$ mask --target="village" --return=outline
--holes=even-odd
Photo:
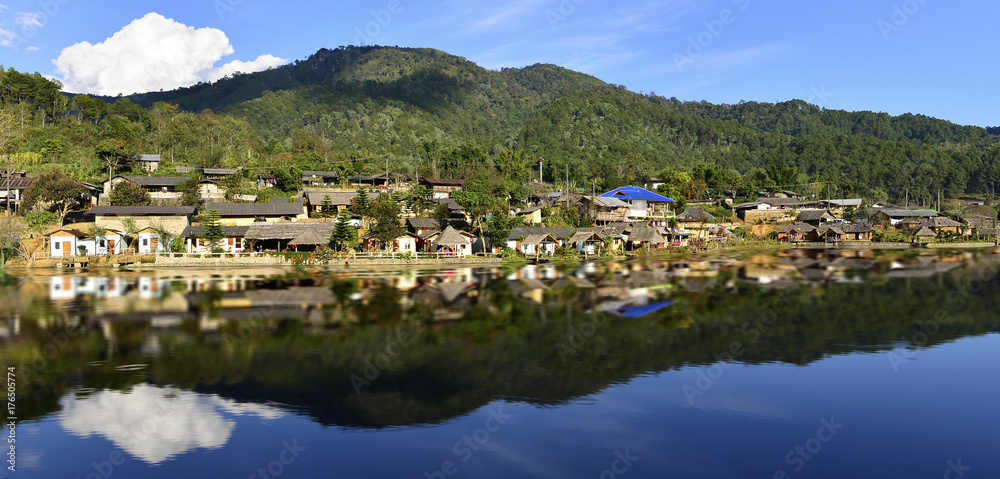
[[[300,253],[333,250],[352,254],[351,258],[460,259],[497,257],[529,259],[624,256],[717,248],[751,239],[781,243],[832,245],[863,245],[877,243],[926,245],[938,242],[994,242],[999,233],[991,206],[970,203],[964,215],[944,214],[932,209],[865,204],[863,199],[813,199],[788,190],[735,205],[730,197],[713,200],[681,199],[683,209],[676,200],[655,192],[661,187],[655,178],[641,186],[625,186],[602,193],[586,194],[536,182],[524,186],[529,193],[521,206],[508,208],[512,226],[505,236],[489,235],[489,226],[471,216],[459,200],[464,181],[393,174],[345,177],[336,171],[304,171],[300,190],[291,196],[265,195],[276,188],[276,176],[260,173],[252,179],[261,194],[226,194],[227,177],[251,177],[243,170],[177,167],[177,173],[198,176],[112,176],[100,185],[82,183],[86,194],[76,215],[82,221],[27,234],[27,238],[19,237],[19,253],[30,265],[40,260],[72,260],[74,265],[90,264],[87,258],[132,255],[203,256],[207,254],[250,255],[280,252]],[[9,208],[19,213],[21,202],[36,180],[23,170],[0,170]],[[375,220],[367,209],[384,195],[401,205],[395,218]],[[116,189],[130,187],[149,197],[143,206],[119,206],[112,200]],[[159,169],[159,155],[142,155],[135,158],[140,170],[150,175]],[[387,240],[372,233],[376,221],[396,221],[399,227]],[[198,205],[186,205],[181,185],[196,181]],[[427,206],[416,212],[407,199],[414,195],[426,196]],[[560,213],[568,211],[587,226],[566,225]]]

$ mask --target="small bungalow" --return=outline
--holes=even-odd
[[[567,240],[567,244],[574,245],[578,252],[587,255],[592,255],[597,254],[598,250],[604,243],[603,239],[596,233],[592,231],[578,231]]]
[[[636,250],[644,247],[648,249],[666,244],[666,240],[659,233],[655,228],[650,227],[640,227],[629,233],[628,238],[628,245],[634,250]]]
[[[405,253],[406,252],[417,252],[420,239],[414,234],[407,231],[402,236],[398,237],[394,240],[390,251]],[[376,245],[376,240],[370,233],[360,237],[362,249],[365,251],[380,251],[380,245]]]
[[[525,236],[523,240],[516,241],[515,248],[525,255],[554,255],[555,249],[559,242],[551,233],[538,233]]]
[[[275,187],[277,182],[275,174],[258,174],[257,184],[258,188],[271,188]]]
[[[906,218],[923,219],[939,216],[939,214],[933,210],[921,209],[885,208],[873,208],[868,208],[868,215],[872,222],[895,226]]]
[[[50,249],[50,253],[53,258],[67,258],[77,256],[81,254],[78,249],[78,244],[82,239],[88,238],[86,234],[77,230],[67,228],[63,228],[45,235],[49,239]]]
[[[810,241],[816,238],[816,227],[806,223],[794,223],[781,228],[777,232],[779,241],[789,242],[793,243],[797,242]]]
[[[78,256],[99,255],[117,255],[124,254],[128,246],[128,241],[125,232],[118,230],[108,229],[104,235],[97,237],[92,237],[85,233],[70,228],[62,228],[45,235],[49,240],[49,248],[51,256],[57,258],[65,258]]]
[[[136,163],[141,167],[149,172],[153,172],[157,170],[162,157],[158,154],[141,154],[139,155],[134,155],[133,158]]]
[[[205,239],[206,230],[204,226],[189,226],[181,233],[180,237],[183,238],[185,251],[189,253],[211,253],[211,246]],[[250,226],[223,226],[223,237],[219,242],[218,246],[227,252],[236,253],[242,252],[245,248],[245,243],[244,239]]]
[[[410,218],[406,220],[406,226],[409,231],[420,237],[427,235],[429,233],[440,232],[450,226],[458,230],[464,230],[468,228],[467,221],[460,219],[445,219],[423,218]]]
[[[707,212],[704,208],[698,207],[687,207],[684,211],[676,215],[677,222],[692,222],[703,223],[716,220],[715,216]]]
[[[288,198],[278,197],[273,197],[270,203],[209,203],[205,204],[205,210],[217,210],[221,219],[221,224],[233,226],[247,226],[259,222],[269,222],[267,223],[304,220],[308,218],[305,206],[301,203],[291,203]]]
[[[938,235],[928,227],[925,226],[915,233],[915,238],[916,236],[918,242],[929,243]]]
[[[922,226],[929,227],[938,234],[947,233],[952,233],[956,234],[960,233],[963,226],[960,222],[956,221],[944,216],[937,216],[929,218],[922,223]]]
[[[86,214],[95,216],[95,225],[107,229],[124,230],[125,219],[131,218],[139,228],[154,227],[161,227],[173,234],[180,235],[186,227],[190,225],[192,215],[196,212],[197,206],[146,206],[128,207],[98,206],[90,209]]]
[[[427,251],[436,253],[445,252],[453,252],[460,257],[468,256],[472,254],[472,244],[474,240],[473,235],[458,230],[449,225],[442,231],[438,234],[425,238],[426,243],[428,247]]]
[[[449,198],[454,191],[461,191],[464,184],[463,180],[447,179],[421,178],[419,181],[420,184],[425,186],[432,190],[433,198]]]
[[[233,169],[213,168],[204,168],[202,171],[206,178],[210,180],[221,180],[237,174],[242,168]]]
[[[816,236],[822,240],[829,243],[838,243],[846,240],[847,235],[840,225],[835,224],[820,225],[816,230]]]
[[[156,229],[152,227],[146,227],[139,231],[137,240],[138,252],[141,254],[154,254],[163,251],[168,251],[168,246],[164,240],[163,235]]]
[[[533,224],[542,224],[542,214],[543,206],[535,206],[520,210],[515,213],[515,216],[524,218],[524,224],[530,225]]]
[[[36,178],[28,178],[15,176],[0,178],[0,206],[7,208],[12,206],[13,211],[17,211],[23,198],[25,191],[35,183]]]
[[[809,224],[817,228],[822,223],[826,223],[831,222],[836,219],[826,208],[821,210],[809,210],[801,211],[796,218],[795,222]]]
[[[603,224],[627,221],[630,205],[621,199],[610,197],[601,197],[583,196],[580,201],[580,209],[597,224]]]
[[[669,203],[674,203],[674,200],[642,188],[635,186],[626,186],[610,191],[599,196],[605,198],[616,198],[630,205],[628,213],[628,217],[642,218],[666,214],[660,208],[669,207]]]
[[[272,223],[258,222],[248,225],[244,238],[244,244],[250,243],[259,249],[274,251],[299,248],[306,246],[314,247],[328,243],[336,223],[331,222],[315,223]],[[294,241],[297,245],[291,245]],[[315,243],[324,240],[325,242]]]
[[[330,186],[338,184],[338,178],[341,177],[341,173],[334,171],[303,171],[303,182],[305,186]]]
[[[357,192],[316,191],[315,191],[304,192],[305,202],[310,217],[316,217],[323,213],[328,213],[323,211],[323,203],[329,198],[329,203],[333,209],[330,215],[336,215],[350,207],[354,198],[357,196]],[[380,194],[376,192],[369,192],[368,197],[370,202],[376,201]]]

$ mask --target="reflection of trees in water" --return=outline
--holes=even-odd
[[[221,395],[241,401],[294,404],[321,423],[361,428],[441,422],[468,412],[498,398],[513,398],[538,404],[554,404],[590,394],[645,373],[716,361],[715,354],[729,350],[733,341],[743,342],[747,351],[739,360],[749,363],[781,361],[803,365],[832,354],[891,347],[899,337],[911,337],[920,322],[935,319],[937,311],[955,309],[948,296],[970,284],[965,274],[951,274],[930,278],[885,279],[867,284],[834,284],[777,291],[723,279],[703,292],[676,291],[677,303],[646,317],[634,319],[611,317],[581,344],[564,364],[555,344],[568,342],[567,331],[578,330],[595,317],[585,311],[596,301],[596,289],[570,284],[549,287],[540,305],[524,299],[514,283],[502,278],[472,286],[450,305],[434,295],[419,295],[438,286],[424,282],[403,302],[398,290],[386,284],[374,288],[363,303],[349,299],[359,290],[356,281],[327,280],[316,284],[329,289],[338,308],[351,310],[357,322],[340,322],[337,329],[302,330],[303,321],[295,319],[266,319],[246,337],[238,335],[241,321],[228,321],[218,330],[202,330],[194,320],[172,330],[145,330],[143,324],[112,328],[122,345],[110,362],[84,367],[88,362],[107,358],[103,332],[95,329],[72,339],[55,362],[20,386],[38,405],[27,418],[57,410],[56,400],[72,385],[121,390],[143,381]],[[984,284],[932,339],[933,344],[996,329],[1000,322],[992,313],[1000,287],[995,280]],[[350,376],[361,375],[381,354],[390,358],[359,397]],[[145,359],[137,346],[154,333],[161,347],[159,355]],[[150,362],[147,377],[115,371],[115,365]],[[784,305],[765,330],[752,322],[775,304]],[[458,313],[453,324],[432,323],[437,310],[450,307]],[[49,332],[43,328],[27,333],[38,349]],[[402,332],[413,339],[399,345]]]

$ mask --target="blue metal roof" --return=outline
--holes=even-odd
[[[674,200],[642,188],[635,186],[624,186],[598,196],[601,197],[611,197],[626,200],[639,200],[665,202],[674,202]]]
[[[666,301],[661,301],[639,306],[624,306],[612,311],[615,313],[626,318],[637,318],[642,317],[657,311],[673,304],[676,301],[670,300]]]

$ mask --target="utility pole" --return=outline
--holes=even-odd
[[[544,157],[540,157],[538,158],[539,170],[539,184],[542,185],[543,183],[543,178],[542,165],[544,161]]]
[[[568,210],[570,206],[569,191],[568,170],[568,163],[567,161],[566,168],[566,206],[567,210]]]

